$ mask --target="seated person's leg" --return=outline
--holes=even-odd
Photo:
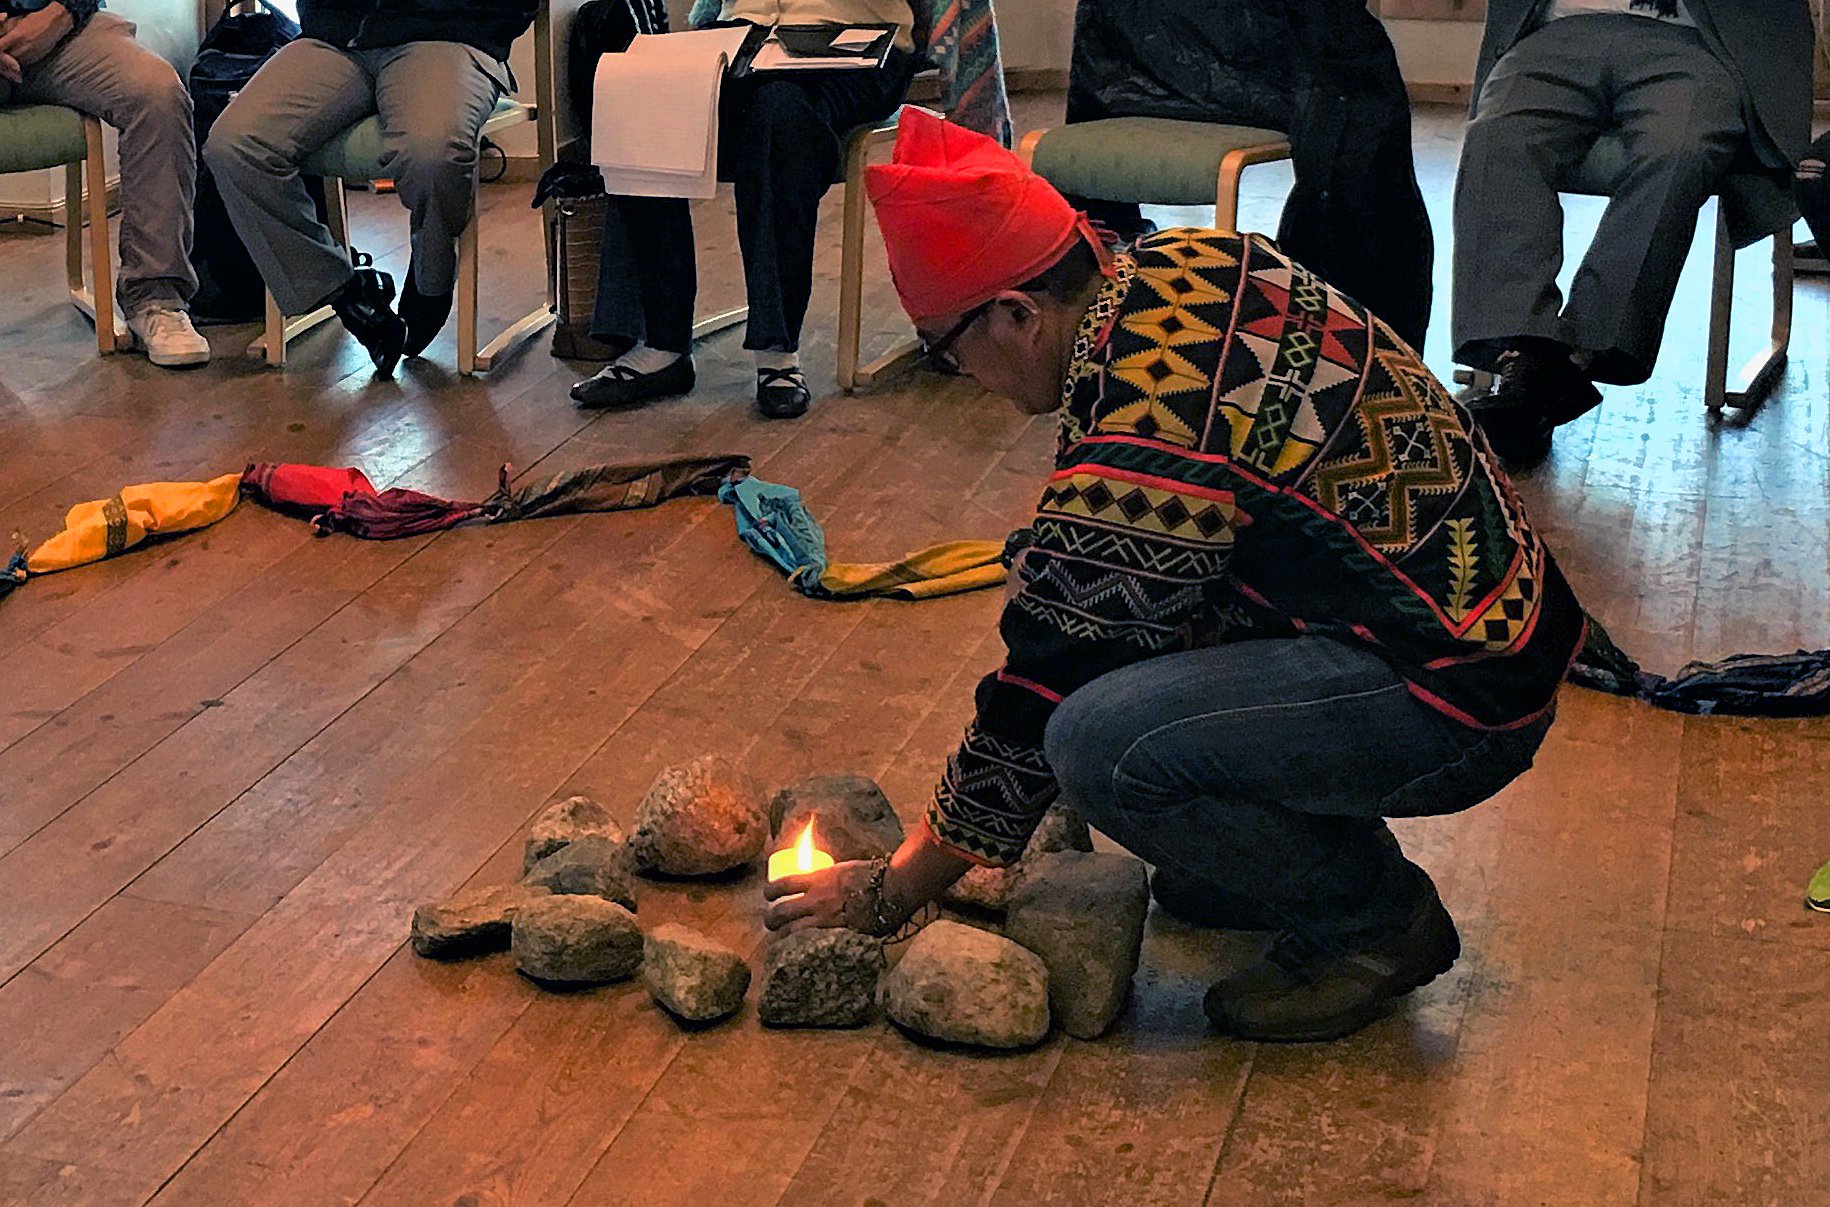
[[[1577,350],[1589,358],[1588,372],[1595,381],[1634,385],[1650,377],[1676,286],[1696,228],[1700,206],[1717,190],[1746,135],[1741,89],[1732,74],[1714,58],[1694,31],[1654,23],[1635,37],[1620,37],[1614,117],[1631,158],[1628,174],[1611,197],[1588,250],[1573,279],[1565,318]]]
[[[506,69],[497,63],[486,69],[482,53],[458,42],[412,42],[378,53],[375,94],[398,196],[411,213],[412,257],[401,299],[401,314],[409,327],[403,355],[418,356],[443,327],[451,308],[455,280],[457,238],[471,218],[481,129],[505,88]]]
[[[811,291],[818,204],[838,173],[845,138],[856,126],[888,116],[901,102],[914,66],[913,57],[896,52],[882,70],[828,73],[826,79],[762,79],[728,91],[722,106],[720,152],[726,174],[735,184],[739,236],[750,310],[744,347],[756,353],[758,373],[757,403],[766,418],[792,418],[804,413],[811,398],[798,363],[799,340]]]
[[[1348,1033],[1374,1018],[1389,1002],[1447,970],[1459,952],[1454,927],[1425,872],[1404,858],[1383,817],[1460,811],[1487,798],[1527,768],[1549,722],[1495,734],[1464,726],[1420,702],[1380,657],[1322,638],[1246,641],[1150,659],[1098,678],[1063,701],[1047,729],[1046,751],[1064,798],[1107,835],[1178,880],[1185,906],[1204,884],[1262,914],[1281,931],[1263,961],[1218,984],[1208,998],[1209,1015],[1222,1030],[1251,1039],[1318,1039]]]
[[[598,288],[592,323],[592,337],[628,349],[594,376],[572,386],[571,397],[582,406],[596,408],[625,406],[691,391],[696,379],[690,349],[696,286],[695,244],[689,203],[683,199],[615,196],[610,199],[602,240]]]
[[[1556,277],[1562,258],[1562,212],[1556,182],[1582,160],[1599,132],[1608,107],[1603,83],[1610,72],[1604,49],[1579,36],[1583,18],[1560,20],[1525,37],[1500,58],[1485,82],[1474,117],[1467,126],[1454,195],[1452,338],[1457,362],[1502,374],[1499,392],[1489,406],[1475,406],[1475,418],[1499,455],[1511,468],[1529,468],[1549,454],[1550,426],[1541,409],[1592,390],[1570,364]]]
[[[1799,246],[1799,271],[1818,272],[1830,271],[1830,184],[1826,180],[1826,165],[1830,163],[1830,132],[1816,140],[1799,162],[1795,176],[1795,191],[1798,205],[1812,236],[1812,243]]]
[[[118,130],[122,201],[118,298],[127,323],[154,363],[164,365],[202,364],[209,359],[209,345],[190,325],[186,306],[198,283],[190,258],[196,168],[190,95],[170,65],[135,41],[133,24],[101,12],[25,71],[17,101],[62,104],[96,116]]]
[[[373,84],[357,58],[316,39],[300,38],[279,50],[235,97],[214,124],[203,152],[236,230],[283,314],[303,314],[330,303],[345,325],[363,343],[383,374],[391,372],[405,336],[404,324],[391,312],[392,281],[374,269],[353,269],[348,254],[323,223],[298,168],[304,156],[374,110]]]

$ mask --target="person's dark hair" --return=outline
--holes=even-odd
[[[1086,239],[1077,239],[1067,252],[1051,266],[1030,280],[1016,286],[1016,290],[1024,293],[1044,295],[1058,303],[1068,303],[1080,299],[1091,285],[1101,274],[1101,265],[1097,255]]]

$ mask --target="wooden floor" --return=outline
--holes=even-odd
[[[1830,722],[1686,719],[1572,689],[1536,770],[1480,809],[1400,828],[1462,923],[1465,959],[1396,1015],[1337,1045],[1273,1048],[1221,1040],[1203,1030],[1198,995],[1231,953],[1212,937],[1154,918],[1133,1005],[1112,1037],[996,1057],[930,1050],[881,1025],[844,1033],[763,1033],[750,1012],[707,1033],[683,1034],[634,986],[557,997],[533,989],[500,958],[447,966],[415,959],[402,945],[411,906],[464,885],[510,879],[528,819],[555,795],[587,791],[625,816],[658,767],[706,751],[724,751],[772,786],[818,771],[875,774],[912,819],[969,710],[969,685],[998,659],[995,593],[914,605],[809,602],[743,550],[717,504],[694,500],[630,515],[556,519],[386,543],[312,538],[303,524],[247,506],[210,531],[26,586],[0,605],[0,1203],[201,1205],[1036,1204],[1822,1205],[1830,1202],[1830,919],[1802,909],[1804,881],[1830,854]],[[797,424],[753,420],[737,332],[706,344],[693,397],[628,415],[582,416],[564,398],[575,372],[535,348],[484,380],[456,378],[449,335],[389,384],[333,329],[302,340],[283,374],[236,356],[248,330],[218,332],[216,365],[180,375],[128,355],[95,361],[88,329],[62,299],[57,239],[11,231],[0,245],[0,530],[48,535],[65,507],[135,481],[213,476],[262,458],[362,465],[376,481],[477,498],[504,461],[533,472],[669,451],[749,452],[762,476],[801,487],[840,557],[870,560],[943,537],[996,537],[1024,520],[1050,456],[1051,430],[958,383],[922,376],[855,399],[825,393]],[[1699,398],[1707,263],[1698,246],[1657,376],[1567,430],[1527,494],[1584,601],[1642,661],[1669,672],[1688,657],[1830,645],[1830,448],[1825,281],[1800,285],[1797,349],[1781,395],[1747,425],[1706,425]],[[490,189],[484,229],[486,307],[506,319],[538,299],[537,223],[523,186]],[[641,919],[687,921],[750,950],[761,935],[756,884],[649,887]],[[1446,372],[1447,199],[1459,122],[1445,110],[1420,115],[1417,147],[1438,223],[1441,291],[1428,359]],[[738,297],[729,217],[706,208],[703,309]],[[392,198],[357,198],[358,233],[386,267],[404,269],[405,225]],[[816,386],[831,382],[836,238],[822,256],[807,360]],[[1285,180],[1272,167],[1255,173],[1245,222],[1270,229]],[[879,338],[896,327],[880,266],[866,297]],[[1760,332],[1756,255],[1746,258],[1743,334]]]

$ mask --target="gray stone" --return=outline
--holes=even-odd
[[[694,1022],[707,1022],[726,1017],[740,1008],[751,981],[751,970],[739,954],[686,927],[668,923],[646,934],[641,979],[657,1003],[679,1018]]]
[[[601,837],[622,843],[624,835],[607,810],[586,796],[576,795],[548,807],[533,822],[524,844],[523,873],[530,871],[536,864],[573,841],[587,837]]]
[[[413,914],[410,940],[416,953],[427,958],[451,959],[509,949],[512,920],[520,906],[547,891],[522,885],[499,885],[468,889],[442,901],[420,905]]]
[[[883,978],[883,1006],[891,1019],[911,1031],[937,1040],[1001,1049],[1026,1047],[1042,1040],[1050,1026],[1048,973],[1041,958],[1009,939],[956,922],[940,921],[928,925],[912,940],[898,964]]]
[[[1001,914],[1008,906],[1011,897],[1040,857],[1054,852],[1066,850],[1092,851],[1093,847],[1089,826],[1076,811],[1066,806],[1055,806],[1047,812],[1016,863],[1002,868],[976,867],[970,870],[948,890],[942,899],[949,905]]]
[[[1089,1040],[1106,1032],[1123,1008],[1138,964],[1149,900],[1148,878],[1143,862],[1127,854],[1066,851],[1041,856],[1012,897],[1003,929],[1006,936],[1038,955],[1047,967],[1050,1005],[1055,1022],[1070,1035]]]
[[[556,895],[584,895],[600,897],[632,910],[636,908],[634,859],[625,840],[587,835],[568,843],[538,862],[523,878],[523,883],[531,887],[544,889]]]
[[[884,964],[880,943],[856,931],[841,929],[810,929],[785,934],[771,941],[765,951],[758,1014],[763,1023],[773,1026],[842,1027],[861,1025],[873,1016],[877,984]]]
[[[812,778],[777,792],[770,805],[770,821],[777,847],[798,839],[810,817],[815,825],[816,844],[840,862],[873,858],[893,852],[904,839],[904,829],[887,797],[873,780],[857,775],[837,775]]]
[[[709,755],[662,771],[638,805],[630,842],[642,870],[681,876],[714,875],[745,865],[760,855],[768,839],[768,820],[753,786],[725,760]]]
[[[517,969],[534,980],[559,985],[599,984],[629,978],[640,969],[643,957],[643,935],[633,915],[619,905],[596,896],[558,895],[535,898],[517,911],[512,926],[511,949]]]

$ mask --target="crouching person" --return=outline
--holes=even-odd
[[[893,930],[975,863],[1011,863],[1057,795],[1158,870],[1158,897],[1218,924],[1275,930],[1259,961],[1211,988],[1205,1009],[1221,1032],[1254,1040],[1323,1040],[1351,1033],[1455,962],[1460,940],[1428,874],[1404,856],[1385,818],[1459,811],[1483,801],[1528,768],[1551,723],[1560,679],[1584,637],[1583,613],[1488,445],[1417,357],[1378,319],[1256,237],[1189,228],[1162,231],[1115,256],[1051,187],[987,139],[915,113],[905,116],[893,164],[868,170],[898,293],[931,353],[1028,413],[1061,412],[1058,450],[1000,621],[1008,659],[977,686],[976,717],[942,775],[924,824],[887,862],[850,864],[772,885],[767,924]]]

